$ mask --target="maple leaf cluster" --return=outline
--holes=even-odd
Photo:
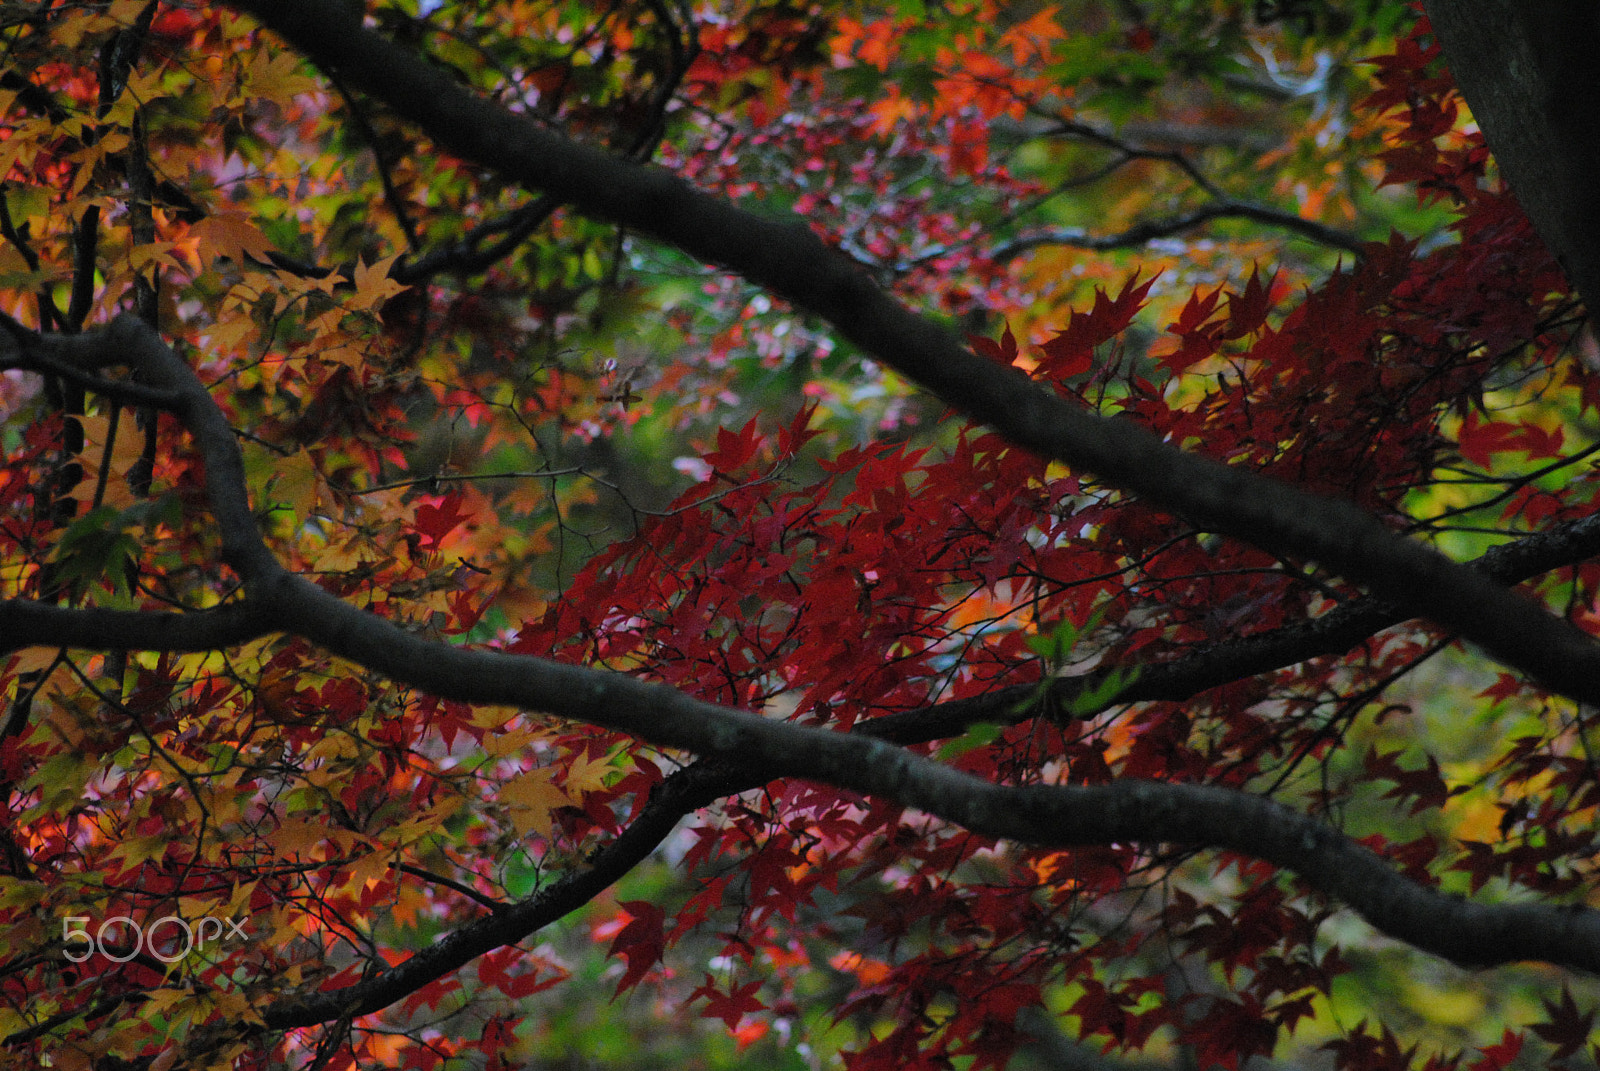
[[[0,700],[0,1064],[72,1068],[508,1068],[595,1052],[624,1030],[655,1038],[604,1053],[618,1067],[1019,1068],[1098,1059],[1200,1067],[1513,1068],[1596,1058],[1595,770],[1598,349],[1571,286],[1472,125],[1427,18],[1398,3],[1347,16],[1302,4],[851,5],[657,0],[611,4],[93,1],[0,9]]]

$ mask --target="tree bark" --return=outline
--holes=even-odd
[[[1436,32],[1451,71],[1502,172],[1522,206],[1590,309],[1600,300],[1600,90],[1600,7],[1584,0],[1426,0],[1425,9]]]
[[[1445,627],[1552,690],[1600,706],[1600,644],[1546,610],[1418,542],[1400,537],[1351,502],[1324,498],[1172,446],[1131,421],[1105,418],[1072,404],[1019,371],[976,356],[942,323],[916,313],[877,286],[859,266],[815,236],[801,217],[776,218],[754,213],[698,189],[662,169],[642,166],[570,140],[465,88],[421,56],[365,28],[336,28],[318,0],[229,0],[231,6],[254,16],[304,56],[376,98],[451,153],[596,218],[617,223],[733,272],[831,323],[839,335],[1013,443],[1128,490],[1207,531],[1228,535],[1286,557],[1311,561],[1365,586],[1382,601]]]

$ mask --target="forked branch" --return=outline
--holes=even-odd
[[[661,804],[586,870],[539,895],[469,925],[359,991],[293,997],[269,1010],[267,1023],[285,1029],[374,1010],[429,979],[570,910],[614,879],[608,867],[622,866],[640,845],[654,844],[690,805],[780,777],[802,778],[902,803],[986,836],[1051,847],[1132,843],[1220,848],[1256,857],[1292,871],[1314,889],[1344,902],[1384,933],[1457,963],[1482,966],[1533,959],[1587,971],[1600,971],[1600,911],[1542,905],[1483,905],[1440,893],[1402,876],[1388,862],[1331,827],[1270,800],[1230,789],[1133,780],[1095,786],[1009,786],[987,782],[879,739],[782,722],[701,701],[672,688],[619,674],[492,650],[468,650],[424,638],[345,603],[282,566],[265,545],[250,514],[239,445],[207,390],[176,353],[139,319],[126,315],[105,328],[76,336],[0,336],[0,362],[27,367],[31,350],[89,373],[124,363],[157,389],[174,395],[170,408],[189,429],[205,461],[207,496],[223,535],[223,555],[243,581],[244,598],[227,619],[240,631],[290,632],[403,684],[461,701],[515,705],[623,732],[657,746],[688,751],[713,761],[701,782],[685,778],[682,798]],[[23,606],[38,628],[23,640],[8,633],[0,651],[28,644],[71,645],[144,615],[108,618],[105,611],[58,609],[51,616]],[[117,647],[140,647],[143,631],[115,637]],[[19,608],[0,603],[0,615]]]
[[[1019,445],[1097,476],[1184,518],[1199,529],[1233,536],[1282,557],[1315,562],[1370,589],[1374,595],[1413,616],[1427,617],[1556,692],[1600,706],[1600,644],[1544,608],[1420,543],[1401,537],[1352,503],[1320,497],[1172,446],[1131,421],[1102,417],[1069,402],[1014,368],[1004,368],[971,353],[947,327],[900,304],[847,258],[826,246],[799,217],[777,219],[745,211],[662,170],[629,162],[569,140],[472,92],[412,52],[352,22],[334,19],[318,0],[233,0],[309,58],[377,98],[425,132],[439,147],[597,218],[616,222],[732,271],[831,322],[841,336]]]

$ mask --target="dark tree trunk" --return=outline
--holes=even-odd
[[[1600,6],[1589,0],[1427,0],[1425,7],[1457,83],[1516,196],[1590,308],[1600,307],[1600,116]]]

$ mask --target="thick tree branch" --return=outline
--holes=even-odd
[[[343,990],[285,1001],[267,1010],[267,1022],[300,1026],[327,1021],[336,1009],[354,1007],[370,1013],[465,964],[482,942],[501,936],[504,944],[521,940],[561,917],[574,899],[585,903],[666,837],[682,817],[719,799],[760,787],[769,777],[760,769],[703,759],[666,778],[629,830],[590,859],[591,870],[577,872],[508,912],[471,924],[452,938],[380,974]],[[1404,620],[1404,616],[1370,597],[1347,604],[1319,618],[1198,651],[1173,661],[1140,665],[1138,676],[1117,698],[1117,703],[1186,699],[1209,688],[1320,656],[1342,653],[1380,631]],[[1036,715],[1037,684],[997,689],[984,695],[857,723],[851,732],[903,745],[954,737],[978,722],[1016,722]],[[1501,584],[1511,584],[1600,553],[1600,518],[1598,514],[1492,549],[1470,564]],[[1063,710],[1103,681],[1103,672],[1055,680],[1044,698],[1052,709]]]
[[[598,894],[652,850],[684,816],[719,799],[762,786],[770,777],[762,768],[716,760],[702,760],[668,777],[625,833],[592,856],[588,869],[571,874],[544,892],[468,926],[441,943],[372,978],[338,991],[287,1000],[266,1010],[266,1022],[286,1028],[328,1021],[341,1009],[357,1009],[355,1015],[375,1011],[459,967],[490,948],[521,940]],[[1218,685],[1322,655],[1341,653],[1404,617],[1375,600],[1363,598],[1313,620],[1194,653],[1170,662],[1146,665],[1117,702],[1183,699]],[[975,722],[1009,722],[1034,715],[1032,709],[1018,711],[1039,693],[1036,685],[1022,685],[902,714],[857,723],[853,733],[905,745],[958,735]],[[1508,585],[1600,552],[1600,514],[1490,550],[1471,565],[1497,581]],[[1100,672],[1082,678],[1056,680],[1047,700],[1060,710],[1100,681]]]
[[[1104,418],[1067,402],[1015,369],[1001,367],[969,352],[947,328],[902,306],[849,260],[826,246],[801,219],[778,220],[744,211],[659,169],[631,163],[575,143],[476,95],[413,53],[354,23],[333,18],[327,5],[310,0],[233,0],[310,58],[380,100],[428,134],[442,148],[600,218],[617,222],[733,271],[831,322],[852,343],[1023,447],[1089,472],[1186,518],[1198,528],[1239,538],[1281,556],[1314,561],[1369,588],[1383,600],[1441,624],[1557,692],[1600,705],[1600,644],[1531,601],[1418,543],[1396,535],[1351,503],[1320,498],[1171,446],[1130,421]]]
[[[157,390],[146,385],[125,379],[107,379],[62,362],[35,348],[28,356],[26,366],[0,358],[0,368],[8,369],[15,368],[58,376],[86,389],[123,402],[170,410],[176,403],[179,396],[171,392]],[[27,331],[13,322],[5,328],[12,331]]]
[[[1223,788],[1130,780],[1092,787],[1000,786],[878,740],[772,720],[698,700],[672,688],[617,674],[505,652],[454,647],[412,634],[385,619],[360,611],[280,566],[261,539],[248,508],[241,451],[219,410],[197,377],[159,337],[136,317],[124,316],[105,329],[76,336],[43,336],[32,344],[81,369],[128,362],[146,381],[182,396],[173,409],[189,427],[205,460],[207,494],[222,531],[224,557],[243,577],[247,600],[273,630],[289,632],[394,680],[449,699],[520,706],[624,732],[657,746],[695,752],[766,780],[793,776],[887,798],[984,835],[1044,846],[1134,843],[1223,848],[1260,858],[1298,874],[1308,885],[1349,905],[1379,930],[1423,950],[1465,965],[1490,965],[1528,959],[1600,972],[1600,911],[1542,905],[1481,905],[1438,893],[1404,878],[1380,857],[1322,823],[1267,799]],[[503,933],[463,930],[458,954],[470,959],[516,931],[509,923]],[[540,916],[531,902],[510,909],[524,926]],[[284,1011],[274,1025],[302,1025],[306,1015]],[[337,1017],[377,1005],[364,1002],[335,1008]],[[25,344],[15,336],[0,334],[13,348]],[[118,647],[139,642],[135,635],[121,637]],[[1485,585],[1494,581],[1466,569]]]
[[[1493,149],[1496,160],[1524,209],[1592,312],[1600,301],[1600,199],[1594,195],[1600,166],[1600,10],[1589,4],[1557,3],[1546,0],[1427,0],[1424,6],[1439,37],[1455,80]]]
[[[262,540],[249,505],[243,458],[231,427],[195,373],[162,340],[155,330],[136,317],[125,314],[103,329],[74,335],[27,335],[10,329],[0,334],[0,367],[59,367],[89,373],[120,364],[133,370],[154,390],[148,397],[171,399],[157,404],[181,419],[206,459],[205,490],[220,531],[222,559],[246,582],[252,595],[263,594],[280,578],[288,576]]]
[[[249,601],[228,604],[214,609],[186,613],[129,611],[93,608],[73,608],[23,599],[0,600],[0,658],[27,646],[47,646],[105,650],[133,649],[163,651],[198,652],[234,647],[277,631],[264,607]]]

